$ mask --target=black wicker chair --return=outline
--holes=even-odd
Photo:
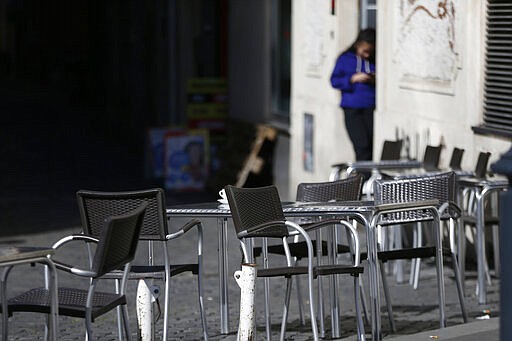
[[[435,146],[427,145],[425,149],[425,151],[423,159],[423,168],[427,171],[434,171],[439,170],[439,166],[440,156],[442,149],[443,145]]]
[[[460,171],[461,169],[461,164],[463,155],[465,150],[455,147],[453,149],[451,158],[449,164],[449,169],[453,171]]]
[[[287,288],[285,298],[281,328],[281,340],[284,340],[292,277],[296,275],[308,275],[308,290],[310,305],[311,323],[314,340],[318,340],[318,333],[315,315],[315,298],[313,292],[313,279],[319,276],[337,274],[348,274],[354,276],[355,296],[358,327],[358,339],[364,339],[364,329],[359,304],[359,292],[358,288],[359,274],[363,273],[363,268],[359,266],[359,256],[355,258],[353,265],[341,265],[337,264],[317,266],[313,267],[313,245],[309,236],[305,229],[293,222],[285,219],[283,212],[279,195],[276,186],[253,188],[239,188],[227,185],[225,188],[237,236],[240,240],[245,264],[253,262],[247,243],[248,239],[264,238],[263,252],[264,266],[257,271],[257,276],[267,280],[271,277],[285,277],[287,281]],[[287,238],[300,234],[304,239],[307,246],[307,252],[308,266],[295,266],[291,256],[287,253],[287,266],[269,267],[266,249],[266,238],[275,238],[281,240],[286,249],[288,245]],[[358,255],[359,247],[357,233],[349,222],[336,220],[336,223],[347,226],[352,233],[353,246]],[[267,285],[265,285],[265,298],[267,339],[270,339],[270,320]],[[311,232],[323,224],[310,224],[306,229]],[[330,224],[335,224],[334,219]]]
[[[393,141],[389,140],[385,140],[383,144],[380,161],[381,160],[399,160],[401,157],[401,153],[403,142],[403,140],[399,140]]]
[[[334,181],[311,183],[300,183],[297,187],[296,201],[303,202],[326,202],[334,200],[339,201],[353,201],[360,200],[363,177],[358,174],[348,178]],[[307,256],[307,246],[304,240],[289,244],[291,255],[299,260]],[[269,253],[275,254],[286,255],[282,244],[270,245],[267,248]],[[326,240],[321,242],[321,255],[325,257],[328,253],[328,248]],[[350,251],[348,246],[339,244],[338,247],[338,253],[345,253]],[[262,252],[262,247],[255,247],[253,252],[255,257],[259,257]],[[313,243],[314,254],[318,255],[317,251],[318,243]]]
[[[300,202],[326,202],[334,200],[339,201],[354,201],[360,199],[363,180],[363,176],[359,174],[355,174],[348,178],[334,181],[311,183],[300,183],[297,188],[296,200]],[[320,230],[316,229],[316,241],[313,242],[313,252],[317,259],[317,265],[321,264],[319,257],[329,255],[328,245],[327,241],[321,238]],[[307,245],[305,241],[301,240],[297,240],[288,244],[291,255],[297,261],[307,257]],[[267,245],[267,252],[273,254],[285,255],[285,250],[283,244]],[[321,296],[319,299],[319,311],[320,334],[323,338],[325,332],[323,321],[323,301]],[[350,252],[349,245],[337,244],[336,252],[339,254]],[[262,247],[254,247],[254,256],[259,257],[262,252]],[[301,324],[304,324],[301,301],[299,299],[299,311]],[[298,222],[302,227],[307,228],[309,222],[303,221]],[[300,298],[300,281],[297,280],[297,292]],[[321,290],[319,295],[322,296]],[[329,224],[327,221],[325,225]]]
[[[180,230],[169,234],[168,227],[168,219],[166,213],[165,194],[163,190],[159,188],[125,192],[102,192],[81,190],[77,192],[77,197],[81,216],[83,233],[89,236],[97,236],[101,231],[101,222],[107,215],[119,214],[130,210],[143,202],[147,203],[146,214],[141,228],[140,239],[147,243],[148,251],[144,257],[137,255],[136,260],[143,264],[134,264],[131,268],[128,278],[136,280],[145,279],[154,280],[163,280],[165,288],[163,297],[164,303],[163,340],[167,340],[169,318],[170,300],[170,281],[171,277],[187,272],[197,275],[198,287],[198,300],[204,340],[208,339],[203,295],[202,264],[202,243],[203,235],[201,222],[196,219],[189,220]],[[187,264],[171,264],[168,247],[171,246],[171,241],[180,237],[196,226],[198,235],[197,248],[197,263]],[[122,277],[120,271],[114,271],[105,276],[109,278],[118,280]],[[161,254],[153,249],[160,245]],[[162,255],[161,262],[157,263],[157,255]]]
[[[499,246],[498,237],[499,216],[496,203],[497,201],[497,193],[493,193],[486,201],[484,209],[484,219],[485,227],[490,227],[493,229],[494,247],[494,264],[496,276],[499,276],[499,270],[500,266],[499,257]],[[460,199],[463,210],[462,221],[463,226],[470,226],[474,241],[476,238],[475,230],[476,226],[476,203],[474,191],[462,188],[460,191],[461,199]],[[488,172],[487,168],[489,159],[492,154],[489,152],[480,152],[478,156],[474,172],[471,176],[477,179],[485,179]],[[459,238],[459,253],[462,278],[465,278],[466,246],[466,240],[465,235]],[[487,260],[487,255],[484,252],[486,278],[490,283],[490,277],[489,266]]]
[[[144,215],[147,204],[142,202],[138,208],[125,214],[107,217],[102,221],[103,228],[98,234],[98,238],[84,235],[71,235],[60,240],[53,246],[54,250],[72,241],[84,241],[88,243],[98,243],[93,257],[90,269],[82,269],[55,261],[57,269],[86,278],[89,285],[88,290],[63,287],[58,288],[59,315],[84,318],[86,327],[86,340],[92,340],[92,323],[96,318],[117,307],[121,306],[125,337],[131,341],[126,305],[126,298],[125,294],[128,274],[130,269],[130,263],[134,258]],[[29,312],[50,313],[48,288],[35,288],[8,300],[9,313],[18,312]],[[122,281],[119,293],[100,292],[95,290],[98,280],[103,279],[106,273],[124,266]]]
[[[441,220],[456,220],[460,218],[461,212],[455,201],[456,190],[455,185],[455,172],[446,172],[432,175],[412,177],[396,180],[379,180],[374,183],[374,198],[376,204],[397,203],[424,200],[439,200],[439,215]],[[380,267],[391,327],[395,331],[395,325],[392,315],[392,309],[385,271],[383,263],[391,260],[406,259],[418,259],[437,256],[438,249],[434,246],[422,246],[392,250],[379,251],[378,256]],[[379,222],[379,226],[387,226],[417,222],[426,222],[434,220],[433,215],[428,212],[419,212],[413,211],[406,214],[396,213],[386,215]],[[463,320],[467,321],[460,271],[455,253],[449,248],[441,248],[442,255],[451,259],[455,274],[456,284]],[[439,300],[441,315],[444,320],[444,278],[440,277],[442,261],[437,263],[439,290]],[[436,240],[442,240],[437,224],[431,224],[435,226],[433,232]]]

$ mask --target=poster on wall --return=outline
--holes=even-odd
[[[208,131],[203,129],[178,131],[168,133],[165,137],[164,147],[165,179],[165,188],[169,190],[181,191],[198,190],[203,190],[208,176],[209,154],[209,138]]]
[[[186,129],[182,127],[156,127],[148,129],[147,138],[147,148],[146,152],[147,168],[147,175],[152,178],[159,179],[163,178],[165,173],[164,157],[165,143],[165,137],[168,135],[180,133],[182,134],[186,132]]]
[[[310,172],[314,171],[313,145],[314,131],[314,124],[313,115],[305,112],[304,117],[304,138],[303,161],[303,166],[305,171]]]

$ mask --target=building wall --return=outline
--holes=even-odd
[[[491,163],[510,148],[510,142],[504,139],[474,135],[470,126],[478,125],[482,119],[482,102],[485,38],[485,1],[450,0],[445,2],[420,1],[412,2],[403,0],[387,1],[378,2],[377,39],[377,106],[375,114],[374,141],[374,158],[379,157],[382,143],[385,139],[408,138],[408,156],[423,159],[425,145],[444,144],[440,164],[447,167],[453,147],[464,148],[463,169],[474,169],[479,151],[488,151],[492,153]],[[331,16],[330,1],[311,4],[306,1],[294,1],[292,13],[292,93],[291,116],[290,189],[294,189],[300,181],[326,181],[333,163],[354,160],[354,153],[343,124],[343,112],[338,108],[339,93],[330,87],[329,77],[336,58],[355,38],[358,28],[358,1],[336,0],[336,14]],[[312,172],[305,171],[303,166],[304,126],[304,113],[312,113],[314,118],[313,160],[314,168]]]
[[[351,44],[357,34],[357,15],[343,15],[343,13],[357,13],[358,0],[352,0],[336,1],[335,15],[331,15],[331,1],[321,1],[321,2],[302,0],[292,2],[292,74],[290,120],[290,190],[294,192],[299,182],[327,180],[331,165],[341,161],[354,159],[354,154],[344,124],[342,111],[339,107],[340,93],[330,86],[330,75],[338,55]],[[313,115],[313,134],[312,171],[305,169],[304,164],[304,117],[305,113]]]
[[[487,137],[473,134],[471,127],[479,124],[482,118],[482,100],[485,40],[485,1],[450,0],[444,8],[436,2],[420,1],[412,4],[405,1],[380,1],[378,5],[378,27],[377,58],[378,75],[377,86],[377,109],[375,115],[375,147],[379,146],[384,139],[390,139],[396,136],[410,138],[410,156],[422,158],[426,144],[437,145],[441,143],[445,145],[441,158],[441,166],[447,166],[453,147],[464,148],[463,169],[474,169],[478,152],[487,151],[492,153],[491,163],[510,147],[509,142],[495,137]]]

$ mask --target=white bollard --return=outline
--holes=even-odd
[[[138,326],[139,330],[139,334],[140,340],[145,341],[150,341],[154,340],[153,316],[153,312],[152,293],[147,283],[143,280],[139,280],[137,290],[137,296],[136,305]]]
[[[257,271],[257,264],[248,264],[244,263],[242,266],[242,270],[235,271],[234,277],[238,285],[241,289],[240,308],[239,329],[238,327],[237,341],[251,341],[255,340],[255,314],[254,307],[255,287],[255,283]]]

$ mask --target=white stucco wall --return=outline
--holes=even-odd
[[[471,127],[480,124],[482,117],[483,57],[485,46],[485,1],[450,0],[446,9],[438,7],[438,2],[418,1],[412,4],[406,1],[379,1],[378,6],[378,21],[377,64],[378,70],[377,93],[377,109],[375,115],[375,142],[378,146],[384,139],[394,137],[397,130],[400,137],[409,136],[411,144],[411,156],[418,156],[421,160],[426,144],[437,145],[442,142],[445,146],[441,158],[441,166],[447,166],[454,146],[465,149],[463,160],[463,169],[474,169],[477,155],[481,151],[488,151],[492,153],[491,163],[510,147],[510,142],[494,137],[485,137],[473,134]]]
[[[342,16],[341,13],[355,13],[358,5],[358,0],[345,0],[336,2],[336,15],[331,15],[331,1],[321,1],[294,0],[292,4],[292,73],[290,123],[291,140],[290,145],[290,197],[295,197],[296,186],[300,182],[327,181],[331,165],[335,163],[354,159],[354,154],[344,125],[342,112],[339,106],[340,96],[339,92],[330,86],[330,75],[337,57],[341,51],[348,47],[357,36],[357,16]],[[304,113],[312,114],[314,118],[313,147],[313,172],[305,170],[303,165],[304,139]]]
[[[446,7],[439,8],[439,2],[420,0],[413,2],[402,0],[385,1],[379,0],[378,4],[377,49],[377,108],[375,114],[374,158],[379,156],[383,140],[409,136],[411,157],[422,158],[426,144],[437,145],[442,142],[445,146],[441,156],[441,166],[447,166],[454,146],[465,149],[463,169],[473,170],[479,151],[488,151],[492,153],[490,164],[511,147],[507,139],[475,135],[470,128],[482,122],[483,67],[485,43],[485,1],[475,0],[449,0]],[[340,96],[338,92],[330,87],[329,78],[336,58],[356,37],[358,29],[358,0],[336,0],[336,15],[330,15],[330,1],[318,2],[295,0],[292,9],[292,77],[290,175],[290,190],[294,191],[298,182],[305,181],[326,181],[332,164],[338,162],[354,160],[354,154],[344,126],[342,110],[338,107]],[[304,113],[314,114],[314,171],[310,172],[304,170],[303,163],[304,129],[303,125]]]

